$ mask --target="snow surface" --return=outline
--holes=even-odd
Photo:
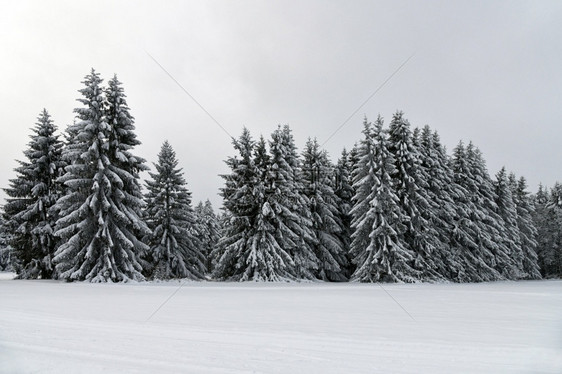
[[[405,285],[347,284],[303,283],[299,284],[229,283],[187,283],[178,290],[179,282],[125,284],[64,283],[53,281],[14,281],[7,273],[0,274],[0,373],[387,373],[562,373],[562,281],[503,282],[479,284],[427,284]],[[176,290],[175,295],[149,320],[150,315]],[[410,313],[414,320],[386,293],[385,289]]]

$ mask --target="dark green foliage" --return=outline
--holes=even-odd
[[[538,244],[537,248],[538,256],[541,272],[544,277],[562,277],[562,184],[556,183],[549,193],[541,186],[535,197],[535,204],[536,208],[534,218],[538,233]]]
[[[314,279],[319,270],[319,260],[311,246],[314,242],[314,236],[312,229],[311,213],[307,208],[308,202],[304,192],[299,158],[290,128],[286,125],[275,130],[271,136],[270,145],[270,166],[266,180],[266,186],[272,190],[268,202],[271,209],[271,217],[275,231],[274,236],[282,249],[291,255],[295,265],[294,272],[297,279]]]
[[[256,146],[248,130],[245,128],[239,139],[234,141],[234,146],[240,156],[230,158],[225,162],[232,170],[231,174],[223,176],[225,180],[225,187],[222,191],[225,210],[228,217],[223,231],[224,235],[215,251],[221,254],[213,275],[220,279],[266,281],[278,281],[286,279],[294,279],[294,265],[287,239],[295,239],[297,235],[282,237],[279,231],[284,229],[278,221],[286,211],[277,204],[277,200],[285,196],[287,179],[278,182],[272,180],[279,168],[278,164],[272,165],[275,156],[267,153],[265,141],[262,137]]]
[[[451,235],[456,209],[453,199],[457,194],[456,186],[453,181],[453,174],[445,151],[441,145],[438,133],[432,133],[430,127],[425,125],[421,132],[416,132],[417,136],[414,137],[418,149],[419,161],[416,177],[419,197],[418,206],[420,217],[417,236],[420,240],[416,244],[423,247],[418,251],[424,253],[425,259],[430,266],[422,271],[433,275],[437,278],[451,279],[461,266],[451,251]]]
[[[314,237],[311,246],[319,262],[319,268],[316,277],[320,279],[335,281],[346,281],[347,256],[341,238],[343,229],[340,217],[340,207],[339,200],[333,189],[333,167],[330,162],[326,151],[321,150],[318,141],[309,139],[305,146],[302,157],[302,180],[304,188],[303,193],[307,199],[307,209],[311,215],[312,229]]]
[[[192,209],[191,196],[171,145],[165,142],[143,198],[138,173],[147,170],[144,160],[131,154],[139,143],[120,82],[114,77],[104,89],[100,76],[93,70],[85,79],[75,123],[67,128],[63,144],[54,133],[56,129],[46,111],[42,111],[24,160],[20,162],[8,188],[0,239],[0,270],[13,266],[20,278],[52,278],[98,282],[140,280],[145,276],[156,279],[213,277],[220,280],[253,281],[315,280],[379,282],[451,281],[470,282],[562,276],[562,185],[556,184],[550,191],[541,187],[535,197],[530,195],[524,178],[517,179],[503,168],[492,181],[481,153],[475,145],[459,143],[449,158],[439,138],[428,126],[412,130],[402,112],[395,113],[387,130],[380,115],[374,125],[364,120],[363,140],[333,164],[316,140],[309,140],[300,158],[289,126],[278,126],[267,143],[263,136],[255,143],[247,129],[233,142],[237,155],[226,160],[231,173],[223,176],[223,215],[216,215],[209,201]]]
[[[496,175],[496,180],[494,184],[495,190],[495,201],[497,205],[497,212],[501,219],[501,237],[496,240],[501,240],[509,254],[509,263],[503,266],[510,266],[509,270],[502,272],[510,279],[516,279],[527,278],[530,276],[523,270],[523,253],[520,233],[520,229],[518,225],[518,214],[517,209],[509,182],[507,172],[504,166]]]
[[[75,109],[78,121],[68,129],[69,139],[63,155],[71,164],[66,167],[66,173],[58,180],[66,185],[66,194],[57,201],[56,208],[59,215],[55,234],[60,238],[61,242],[54,259],[60,278],[68,280],[87,280],[93,282],[140,280],[144,279],[141,273],[142,268],[138,260],[140,254],[148,249],[140,239],[150,231],[142,219],[142,203],[138,172],[145,169],[144,160],[133,155],[130,150],[139,143],[134,133],[133,118],[130,114],[119,81],[114,77],[105,92],[101,86],[102,80],[93,69],[83,82],[85,87],[79,91],[83,95],[79,101],[85,106]]]
[[[353,202],[354,190],[352,186],[352,174],[353,166],[350,160],[350,154],[344,149],[338,162],[334,170],[334,191],[338,200],[338,214],[341,225],[341,230],[338,236],[342,244],[343,250],[346,256],[347,267],[343,271],[344,275],[349,278],[355,269],[352,263],[350,251],[351,249],[351,240],[352,232],[351,223],[352,219],[351,210],[353,206]]]
[[[360,160],[357,167],[366,169],[354,172],[354,183],[357,187],[355,199],[356,203],[352,211],[356,215],[352,224],[354,229],[352,247],[353,260],[357,267],[352,277],[353,280],[364,282],[415,282],[419,277],[420,273],[411,266],[414,257],[412,252],[401,242],[400,233],[405,231],[404,221],[401,217],[400,201],[393,188],[391,176],[396,173],[395,161],[388,149],[386,133],[383,129],[383,120],[379,117],[373,128],[366,120],[364,130],[365,138],[360,149]],[[363,199],[362,194],[367,195]]]
[[[455,280],[460,282],[481,281],[490,281],[503,278],[496,268],[496,257],[494,252],[497,246],[486,223],[488,211],[484,203],[484,199],[490,196],[483,197],[479,190],[482,177],[474,174],[477,160],[474,156],[473,146],[465,147],[462,142],[453,150],[452,166],[454,177],[454,181],[458,186],[458,194],[455,199],[457,210],[455,225],[452,235],[453,250],[463,265],[456,274]]]
[[[165,140],[158,155],[158,163],[154,164],[156,172],[150,174],[151,180],[146,181],[147,192],[146,197],[145,219],[152,233],[145,239],[150,248],[147,257],[149,265],[146,270],[150,278],[161,279],[183,278],[201,279],[205,272],[204,257],[201,251],[202,244],[197,237],[196,217],[191,206],[191,193],[187,190],[185,181],[174,151],[169,143]]]
[[[220,237],[220,222],[219,218],[215,213],[210,201],[206,199],[205,203],[201,202],[196,206],[194,210],[196,222],[195,229],[195,235],[200,244],[201,248],[200,251],[204,258],[205,270],[206,274],[211,274],[216,264],[216,260],[212,255],[213,250],[215,249]]]
[[[4,231],[11,249],[9,254],[18,274],[18,278],[41,278],[45,279],[53,277],[54,273],[52,261],[56,246],[56,241],[53,234],[56,218],[56,212],[51,209],[61,194],[61,185],[56,181],[60,174],[64,165],[61,159],[62,143],[55,134],[56,128],[47,111],[43,110],[38,118],[38,122],[34,128],[29,147],[24,153],[27,161],[19,161],[20,166],[16,168],[17,178],[10,180],[10,187],[5,190],[8,198],[4,207]]]
[[[399,200],[399,220],[405,229],[398,233],[402,245],[414,254],[413,267],[419,271],[421,280],[430,281],[442,278],[438,273],[439,264],[434,261],[435,254],[433,252],[435,248],[433,226],[422,213],[430,209],[430,201],[426,200],[426,195],[421,192],[421,184],[427,183],[424,179],[424,172],[420,165],[420,135],[418,130],[414,139],[409,123],[404,117],[402,112],[397,112],[393,117],[389,127],[388,148],[394,159],[395,172],[392,176],[392,185],[395,193]]]
[[[537,248],[538,244],[537,239],[537,229],[533,220],[532,215],[534,209],[531,198],[527,190],[526,180],[522,176],[517,182],[514,174],[510,174],[509,179],[509,184],[511,189],[514,202],[516,206],[517,216],[517,227],[519,231],[519,235],[522,252],[522,269],[527,279],[541,279],[540,268],[538,262]]]

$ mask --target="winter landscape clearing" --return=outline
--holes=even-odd
[[[3,273],[0,282],[0,373],[7,373],[384,373],[562,373],[562,281],[539,281],[468,284],[387,284],[382,288],[376,284],[347,284],[301,283],[297,284],[188,282],[150,319],[151,314],[177,289],[180,283],[96,284],[49,281],[11,281],[11,274]],[[389,294],[408,311],[411,317],[391,298]]]

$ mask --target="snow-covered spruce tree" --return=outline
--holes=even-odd
[[[412,135],[409,122],[404,117],[402,112],[399,111],[394,114],[388,130],[388,150],[391,154],[394,160],[395,171],[391,175],[396,196],[399,198],[402,213],[399,219],[403,225],[407,228],[407,232],[403,233],[405,244],[413,247],[415,231],[414,222],[419,215],[417,204],[417,192],[418,188],[416,184],[417,160],[417,151],[412,143]]]
[[[220,211],[216,215],[217,219],[218,237],[217,241],[210,253],[211,268],[212,268],[211,272],[207,274],[208,278],[213,279],[217,265],[223,253],[221,251],[220,242],[223,237],[225,231],[228,223],[230,220],[230,214],[221,206]]]
[[[374,216],[367,216],[370,206],[370,202],[369,197],[378,182],[375,176],[376,165],[374,145],[373,125],[365,118],[363,124],[363,138],[355,148],[357,156],[357,160],[352,171],[352,186],[355,193],[352,200],[353,206],[350,212],[352,219],[351,225],[352,231],[350,250],[351,259],[354,259],[364,252],[370,241],[369,237],[371,233],[374,222]],[[382,124],[382,119],[379,115],[377,122]]]
[[[308,139],[302,155],[302,179],[304,187],[303,193],[307,198],[308,210],[311,214],[312,227],[314,238],[312,245],[313,250],[319,260],[318,278],[331,281],[343,281],[347,279],[344,272],[347,267],[347,256],[340,236],[343,231],[339,208],[339,200],[333,189],[333,167],[325,150],[321,150],[317,140]]]
[[[4,216],[6,220],[4,229],[9,238],[9,243],[12,249],[11,254],[19,279],[40,278],[45,279],[53,277],[52,257],[55,251],[56,241],[53,233],[56,217],[51,208],[60,196],[61,192],[60,184],[55,181],[62,172],[63,165],[61,158],[62,143],[55,133],[57,129],[45,108],[40,114],[29,143],[29,148],[23,152],[28,161],[19,162],[20,166],[14,170],[19,175],[14,179],[10,180],[10,187],[4,190],[8,196],[4,209]]]
[[[222,236],[211,255],[218,260],[211,277],[222,280],[239,280],[245,268],[245,258],[244,254],[248,252],[250,238],[251,238],[256,217],[260,208],[254,199],[254,184],[256,180],[256,170],[253,158],[253,152],[255,144],[248,129],[244,128],[241,136],[237,139],[233,139],[233,146],[239,154],[224,161],[231,170],[231,174],[220,175],[225,181],[225,185],[221,190],[226,218],[222,232]]]
[[[334,191],[338,199],[338,214],[341,225],[341,231],[338,236],[342,244],[343,250],[345,254],[347,266],[344,270],[344,275],[349,278],[355,269],[352,263],[350,254],[352,229],[351,224],[352,219],[351,212],[353,205],[353,201],[354,191],[352,185],[352,173],[353,169],[349,153],[344,149],[334,170],[334,178],[335,184]]]
[[[528,274],[523,271],[523,253],[520,232],[518,224],[518,214],[516,205],[512,194],[512,190],[509,184],[509,176],[504,166],[496,175],[496,179],[493,184],[495,189],[495,200],[498,209],[498,213],[502,219],[504,234],[502,237],[503,244],[508,248],[510,255],[510,259],[514,266],[512,273],[508,277],[512,279],[528,278]]]
[[[548,274],[547,269],[549,258],[550,247],[548,243],[550,242],[548,226],[552,223],[552,217],[547,217],[547,211],[546,207],[549,199],[548,190],[540,183],[537,193],[532,196],[532,202],[534,209],[532,212],[533,223],[537,229],[537,259],[541,274],[544,278]]]
[[[220,238],[220,229],[219,218],[215,213],[211,203],[207,198],[204,204],[201,200],[194,210],[196,222],[195,228],[196,226],[195,234],[201,246],[201,252],[204,258],[206,274],[210,274],[216,264],[216,260],[213,258],[212,253]]]
[[[480,228],[480,243],[488,248],[494,254],[494,262],[489,264],[495,267],[496,271],[501,274],[501,278],[517,279],[523,276],[522,267],[522,255],[520,247],[515,246],[513,249],[507,244],[510,240],[508,232],[506,230],[506,225],[502,218],[498,213],[499,209],[496,203],[496,197],[493,184],[486,167],[485,162],[479,149],[475,147],[471,142],[466,148],[467,159],[471,169],[471,175],[476,179],[474,184],[477,188],[471,196],[474,200],[475,204],[480,210],[480,217],[476,221]]]
[[[527,279],[541,279],[540,268],[538,263],[537,246],[537,230],[532,217],[532,213],[534,209],[527,187],[526,179],[522,176],[518,181],[512,172],[507,179],[511,190],[517,213],[517,225],[519,232],[521,247],[523,254],[523,269]]]
[[[371,190],[365,198],[367,211],[360,217],[354,217],[355,236],[352,245],[357,257],[353,258],[358,267],[353,275],[352,280],[364,282],[415,282],[419,276],[419,272],[411,267],[414,254],[402,244],[399,238],[399,232],[403,232],[404,226],[400,217],[400,202],[392,185],[391,175],[395,173],[394,159],[388,148],[386,134],[383,128],[383,120],[379,117],[373,129],[364,131],[367,138],[365,143],[371,143],[362,149],[367,150],[372,154],[363,154],[360,163],[368,167],[363,178],[357,172],[358,191],[362,190],[361,183],[372,184]],[[356,234],[360,233],[364,235],[368,231],[367,247],[359,248],[353,245],[361,242]],[[362,205],[357,204],[354,209]]]
[[[501,279],[501,275],[494,268],[496,264],[494,253],[490,250],[491,240],[482,229],[482,224],[485,214],[481,199],[477,199],[478,189],[478,182],[472,172],[472,168],[469,164],[466,148],[461,141],[453,150],[453,156],[451,162],[457,193],[454,199],[457,214],[451,238],[451,245],[455,258],[463,265],[457,269],[458,273],[452,278],[457,282],[471,282],[490,281]]]
[[[227,163],[233,173],[223,176],[226,185],[222,190],[225,210],[228,217],[221,239],[215,252],[222,253],[214,272],[215,278],[245,281],[249,280],[260,281],[279,281],[287,279],[294,279],[294,263],[288,250],[280,246],[277,233],[279,213],[275,201],[278,197],[273,196],[276,186],[272,182],[270,171],[271,160],[267,150],[265,141],[262,137],[256,146],[248,130],[244,129],[239,139],[234,141],[234,146],[240,157],[228,158]]]
[[[399,220],[405,228],[404,232],[399,232],[399,239],[402,245],[416,254],[412,265],[420,272],[420,280],[429,281],[441,278],[437,271],[438,266],[433,260],[435,246],[431,225],[420,211],[429,209],[430,202],[425,200],[425,195],[420,192],[420,185],[419,155],[418,148],[413,144],[414,140],[409,123],[404,117],[403,113],[399,111],[393,117],[389,127],[388,149],[394,159],[395,173],[391,175],[395,194],[398,198],[400,207]],[[419,133],[416,141],[419,142]]]
[[[422,198],[417,201],[420,205],[418,209],[424,222],[423,231],[418,235],[422,235],[423,243],[430,251],[431,255],[429,260],[440,278],[453,279],[453,275],[461,266],[450,249],[450,239],[455,215],[455,207],[453,199],[455,195],[455,185],[453,181],[453,174],[450,168],[447,155],[440,142],[438,133],[431,131],[430,127],[425,125],[419,134],[419,139],[416,143],[418,150],[419,162],[416,177],[417,183],[419,187],[418,192]]]
[[[78,99],[85,107],[75,109],[77,120],[67,133],[71,136],[70,143],[65,149],[62,157],[73,162],[65,168],[66,172],[59,180],[67,187],[67,193],[56,202],[56,209],[61,217],[57,221],[55,235],[61,239],[62,244],[56,252],[54,260],[60,278],[68,280],[84,280],[95,282],[142,280],[141,266],[138,260],[138,255],[148,249],[139,239],[150,231],[141,217],[143,203],[140,197],[138,172],[145,169],[144,160],[131,154],[130,149],[139,143],[134,134],[133,118],[129,114],[124,95],[115,77],[104,96],[99,74],[92,70],[83,83],[85,87],[79,91],[83,97]]]
[[[275,200],[275,185],[271,177],[271,158],[267,151],[266,142],[262,136],[255,147],[254,164],[256,168],[256,180],[254,184],[254,195],[255,201],[260,208],[256,217],[253,234],[250,242],[251,246],[246,263],[247,267],[242,280],[269,281],[276,281],[294,278],[294,263],[291,257],[289,250],[282,247],[283,242],[278,240],[277,226],[279,227],[277,211],[273,209],[276,205]]]
[[[551,216],[555,218],[552,223],[553,227],[552,231],[557,234],[552,238],[554,239],[551,245],[552,251],[551,275],[562,279],[562,184],[557,182],[551,190],[550,200],[546,207],[553,212]]]
[[[549,193],[541,186],[535,198],[536,211],[535,216],[535,221],[538,232],[538,251],[539,262],[543,276],[548,278],[555,277],[562,277],[562,184],[556,183]]]
[[[290,255],[294,262],[294,266],[290,270],[297,279],[313,279],[319,270],[319,260],[312,248],[315,239],[312,230],[312,224],[307,199],[303,192],[304,188],[300,171],[300,162],[292,134],[288,125],[280,126],[272,133],[269,145],[269,167],[266,178],[266,187],[269,191],[268,198],[269,221],[274,229],[273,236],[281,249]]]
[[[169,142],[165,140],[158,155],[158,163],[154,164],[156,173],[149,172],[151,179],[146,181],[145,212],[145,219],[152,233],[145,239],[150,248],[148,258],[150,263],[149,276],[154,279],[165,279],[180,278],[201,279],[205,273],[204,257],[201,251],[201,244],[195,234],[195,215],[191,206],[191,194],[187,189],[182,170],[178,166],[178,162],[175,152]]]
[[[124,195],[124,200],[119,209],[128,217],[124,224],[129,232],[127,236],[138,250],[138,256],[142,255],[142,250],[148,249],[138,238],[142,238],[151,232],[145,221],[141,219],[144,207],[140,176],[140,172],[149,170],[145,159],[135,156],[131,152],[134,147],[141,144],[135,132],[134,119],[130,114],[122,84],[115,74],[105,90],[107,103],[106,112],[106,119],[109,125],[109,132],[108,143],[109,151],[108,155],[112,171],[116,173],[124,185],[121,189]]]

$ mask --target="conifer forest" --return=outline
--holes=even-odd
[[[9,185],[3,187],[7,197],[2,207],[0,246],[0,270],[13,270],[19,279],[56,279],[69,281],[114,282],[179,279],[228,281],[427,282],[481,282],[562,277],[562,184],[539,187],[538,191],[530,191],[524,176],[517,176],[506,169],[488,172],[484,156],[475,143],[460,141],[448,154],[437,131],[428,126],[414,127],[401,111],[387,117],[365,118],[357,142],[333,159],[312,136],[302,150],[297,149],[290,126],[278,126],[268,138],[245,129],[232,142],[232,154],[225,161],[228,168],[220,194],[224,205],[219,209],[208,202],[193,202],[188,185],[198,183],[182,170],[171,143],[165,140],[158,155],[136,155],[135,147],[140,144],[122,83],[115,76],[105,83],[94,69],[83,80],[74,123],[61,132],[46,109],[41,111]],[[146,159],[156,160],[150,166]]]

